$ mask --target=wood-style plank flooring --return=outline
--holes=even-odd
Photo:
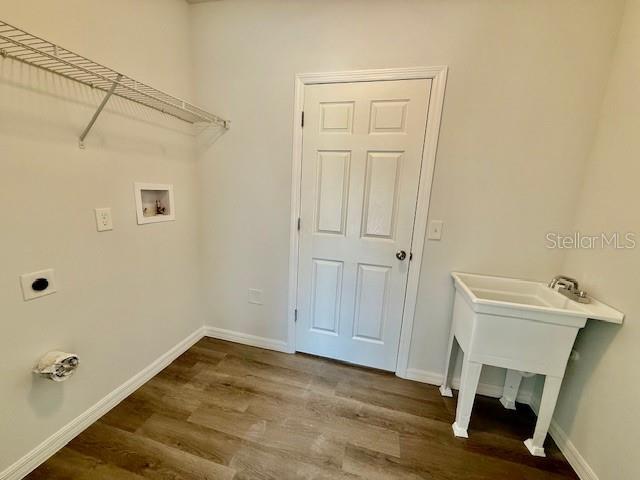
[[[80,479],[84,480],[183,479],[278,479],[377,479],[497,480],[574,479],[578,478],[550,439],[547,445],[547,458],[531,457],[522,442],[532,431],[536,419],[528,407],[518,405],[518,412],[504,410],[497,400],[478,396],[467,440],[453,437],[451,426],[455,412],[455,400],[441,397],[436,387],[400,379],[392,374],[358,367],[302,354],[289,355],[212,339],[203,339],[28,476],[29,480]]]

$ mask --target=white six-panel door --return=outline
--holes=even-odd
[[[387,370],[395,370],[410,257],[410,252],[431,84],[430,79],[312,85],[305,87],[302,173],[301,186],[301,219],[296,336],[296,350]]]

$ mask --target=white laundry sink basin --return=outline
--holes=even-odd
[[[533,455],[544,456],[544,444],[570,353],[579,330],[591,319],[621,324],[624,317],[622,313],[594,299],[588,304],[579,303],[540,282],[465,273],[451,273],[455,283],[455,297],[443,385],[440,390],[443,396],[451,396],[451,376],[458,346],[464,354],[455,422],[452,426],[455,436],[467,437],[474,397],[483,365],[507,368],[507,374],[503,396],[500,401],[506,408],[514,409],[517,392],[523,375],[534,374],[545,375],[545,384],[537,422],[533,437],[525,441],[525,445]]]
[[[463,293],[475,312],[508,316],[525,317],[529,319],[567,325],[582,326],[587,319],[599,320],[619,324],[623,322],[624,315],[616,310],[603,303],[591,298],[591,302],[587,304],[578,303],[550,288],[544,283],[517,279],[456,272],[452,273],[457,289]]]

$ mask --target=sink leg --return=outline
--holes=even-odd
[[[505,380],[503,395],[499,400],[506,409],[515,410],[516,408],[515,404],[521,381],[523,377],[520,371],[508,369]]]
[[[455,423],[452,426],[455,436],[460,437],[468,438],[467,428],[469,424],[475,396],[482,367],[482,364],[470,361],[465,358],[463,362],[460,388],[458,398]]]
[[[455,364],[455,358],[457,350],[455,347],[456,339],[455,341],[454,329],[453,324],[450,332],[448,348],[444,373],[443,382],[439,389],[442,396],[447,397],[453,397],[451,386],[451,379],[453,371]]]
[[[544,443],[551,422],[562,381],[561,377],[546,376],[543,393],[533,438],[527,439],[524,443],[532,455],[545,457],[544,447]]]

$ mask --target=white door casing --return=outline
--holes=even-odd
[[[410,266],[409,270],[401,334],[396,371],[396,375],[405,378],[413,378],[413,373],[409,366],[409,357],[411,349],[414,319],[426,233],[431,191],[446,87],[448,70],[448,66],[433,66],[431,67],[410,67],[296,74],[295,81],[293,120],[292,178],[291,195],[289,267],[287,327],[287,340],[285,351],[293,354],[296,350],[296,321],[298,301],[298,281],[299,243],[298,221],[300,214],[300,206],[303,130],[300,120],[303,113],[305,89],[310,85],[321,84],[408,79],[432,79],[432,85],[423,155],[417,206],[412,244],[413,261]]]
[[[401,330],[424,143],[432,81],[428,79],[403,80],[312,85],[305,88],[304,106],[305,118],[301,176],[299,258],[297,305],[296,350],[378,368],[395,371]],[[400,261],[395,254],[406,251],[406,258]]]

